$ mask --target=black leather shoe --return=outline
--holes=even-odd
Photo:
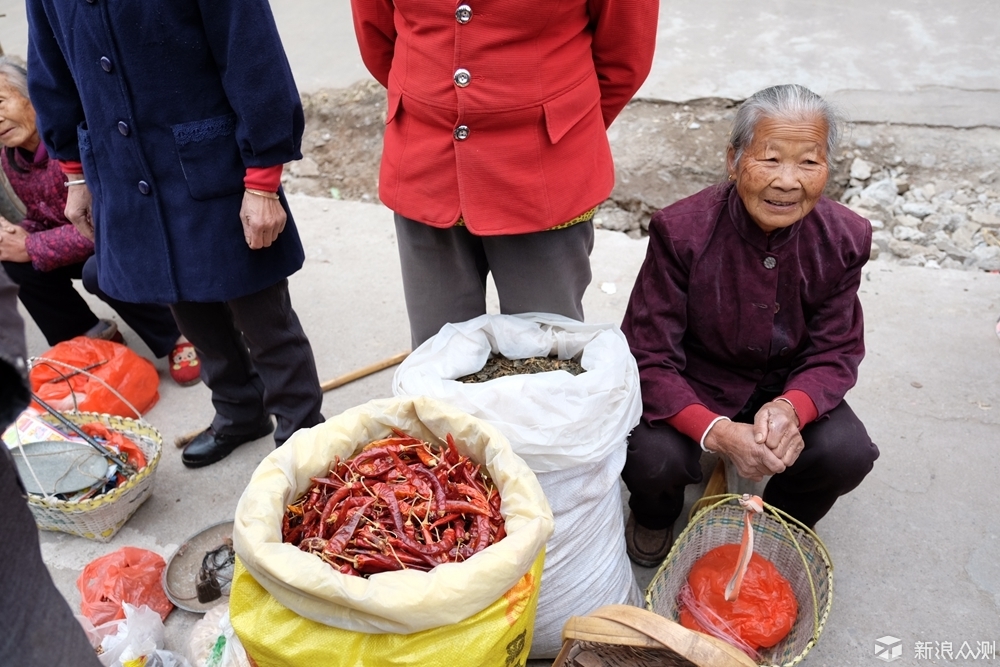
[[[195,468],[206,466],[217,462],[232,453],[238,446],[266,436],[272,432],[274,427],[269,416],[251,430],[243,434],[217,433],[211,426],[194,438],[184,449],[182,455],[182,462],[186,467]]]

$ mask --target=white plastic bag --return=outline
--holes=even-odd
[[[181,655],[164,649],[164,626],[159,614],[145,605],[137,607],[124,602],[125,619],[114,621],[95,627],[85,617],[77,616],[93,645],[101,647],[98,658],[104,667],[190,667],[188,661]]]
[[[232,628],[229,616],[229,608],[227,603],[222,603],[208,610],[202,619],[197,622],[193,628],[188,643],[187,658],[194,667],[251,667],[245,650]]]
[[[428,395],[490,422],[506,435],[513,449],[536,474],[552,508],[556,528],[548,543],[530,658],[554,658],[560,649],[562,628],[568,616],[584,615],[605,604],[641,604],[641,595],[625,550],[619,477],[625,461],[627,436],[641,416],[638,369],[624,336],[615,326],[586,324],[555,315],[530,314],[513,316],[485,315],[461,324],[449,324],[413,352],[396,371],[393,384],[394,395]],[[493,352],[512,359],[554,355],[566,360],[582,352],[580,362],[586,372],[576,376],[563,371],[503,377],[483,383],[460,383],[453,379],[479,371]]]

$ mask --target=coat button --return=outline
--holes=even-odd
[[[130,131],[128,124],[121,120],[118,124],[118,129],[120,133],[124,136],[128,136]]]
[[[112,64],[109,58],[103,55],[100,59],[100,64],[102,68],[105,72],[111,72],[112,68]]]
[[[463,88],[469,85],[471,81],[471,73],[467,69],[461,68],[455,71],[453,78],[456,85]]]
[[[461,24],[466,24],[472,19],[472,9],[468,4],[463,4],[457,7],[455,14],[456,20]]]
[[[459,125],[454,131],[454,136],[455,140],[460,141],[464,141],[469,137],[470,131],[467,125]]]
[[[767,269],[774,269],[777,263],[775,257],[767,256],[763,261],[763,266]]]
[[[150,193],[151,189],[150,185],[146,181],[142,180],[138,182],[138,189],[141,194],[146,195]]]

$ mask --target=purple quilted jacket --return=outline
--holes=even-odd
[[[15,151],[15,159],[20,171],[9,163],[6,150],[0,150],[0,163],[14,191],[26,206],[26,215],[20,224],[29,234],[26,243],[26,249],[34,268],[40,271],[50,271],[60,267],[83,262],[95,252],[93,242],[80,235],[64,214],[67,197],[65,178],[56,160],[50,160],[44,145],[40,143],[32,161],[26,160],[22,151]]]

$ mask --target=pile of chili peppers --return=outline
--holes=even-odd
[[[504,521],[500,513],[500,495],[492,481],[478,465],[457,451],[452,435],[446,435],[447,447],[437,449],[394,428],[394,436],[373,442],[348,461],[335,460],[326,477],[314,478],[307,492],[287,509],[282,524],[282,540],[321,558],[342,573],[362,576],[402,569],[428,570],[442,563],[463,561],[505,536]]]

